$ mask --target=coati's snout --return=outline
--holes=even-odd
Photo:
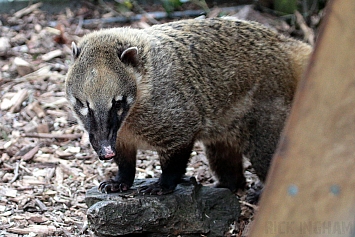
[[[90,142],[92,146],[98,155],[100,160],[107,160],[111,159],[116,156],[116,148],[115,150],[117,134],[128,112],[129,107],[126,96],[118,96],[109,103],[107,104],[111,105],[107,107],[96,105],[93,109],[89,108],[89,112],[84,118],[80,120],[84,121],[84,128],[88,131],[89,135]]]
[[[94,149],[98,155],[99,159],[102,160],[108,160],[113,158],[116,154],[115,146],[108,143],[111,143],[107,141],[103,141],[101,145],[100,143],[96,149],[94,147]],[[92,141],[91,142],[93,145]]]
[[[100,160],[108,160],[113,158],[116,154],[115,146],[118,127],[114,126],[114,127],[105,126],[104,124],[95,122],[94,118],[89,118],[88,120],[87,118],[88,124],[84,124],[85,129],[88,131],[89,135],[89,139],[91,144],[93,148],[97,154]]]
[[[110,159],[115,156],[116,152],[114,151],[113,147],[109,145],[110,146],[103,146],[100,151],[101,151],[101,154],[102,152],[104,158],[106,159]],[[99,156],[100,159],[103,159],[101,158],[103,157]]]

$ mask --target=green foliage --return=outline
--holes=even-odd
[[[9,141],[10,140],[9,136],[6,132],[5,130],[0,129],[0,138],[1,138],[6,141]]]
[[[210,10],[205,0],[191,0],[191,2],[202,8],[204,11],[208,13],[209,11],[210,13]]]
[[[116,8],[118,12],[126,12],[130,11],[133,7],[133,2],[132,4],[131,0],[115,0],[117,4],[116,3]]]
[[[179,9],[184,3],[189,2],[190,2],[198,6],[204,10],[205,12],[209,12],[210,11],[205,0],[160,0],[161,3],[165,11],[169,14]],[[122,13],[130,11],[135,7],[137,6],[137,3],[133,0],[115,0],[116,4],[115,6],[117,11]]]
[[[275,10],[281,13],[286,14],[293,14],[297,9],[297,0],[274,0],[274,6]]]
[[[183,4],[183,2],[179,0],[160,0],[162,1],[162,5],[165,10],[167,13],[171,13]]]
[[[164,8],[167,13],[170,13],[174,11],[180,7],[183,3],[190,2],[198,6],[204,10],[205,12],[209,12],[209,9],[205,0],[161,0],[162,4]]]

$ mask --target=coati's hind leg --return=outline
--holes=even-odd
[[[248,126],[250,135],[249,138],[249,146],[246,153],[250,160],[253,168],[261,181],[264,182],[267,176],[271,161],[277,147],[280,137],[287,115],[287,110],[281,109],[277,112],[269,110],[272,108],[274,109],[278,107],[272,104],[267,106],[263,107],[258,110],[253,111],[253,115],[257,118],[263,118],[254,121],[250,121]]]
[[[247,153],[253,168],[260,180],[264,183],[266,179],[272,158],[277,146],[278,140],[282,129],[282,125],[280,128],[274,127],[273,128],[266,124],[258,120],[257,124],[254,124],[250,137],[249,151]],[[258,202],[263,191],[263,185],[260,184],[260,186],[252,188],[247,191],[247,196],[246,200],[251,204],[255,204]],[[267,119],[265,116],[264,118],[266,121]]]
[[[273,135],[274,131],[270,131],[268,134],[266,131],[261,131],[262,129],[259,130],[259,132],[255,132],[254,135],[251,135],[251,142],[250,149],[247,156],[249,157],[251,164],[259,178],[263,182],[265,182],[273,155],[276,149],[279,136]]]
[[[236,148],[230,144],[223,142],[216,142],[212,143],[204,144],[205,146],[206,153],[209,163],[210,168],[218,180],[216,187],[221,187],[228,188],[233,192],[239,189],[244,189],[246,182],[244,175],[243,166],[243,159],[242,154],[238,152]]]
[[[158,152],[160,156],[160,162],[162,170],[162,174],[157,182],[149,186],[143,187],[140,191],[143,193],[156,194],[161,195],[173,192],[178,183],[180,183],[183,175],[185,174],[187,165],[193,148],[193,143],[186,145],[172,150],[172,149],[167,150]]]
[[[135,176],[136,164],[136,159],[137,149],[134,147],[130,147],[126,145],[121,144],[117,144],[116,149],[116,156],[113,158],[119,169],[117,175],[112,179],[102,182],[99,186],[99,190],[104,193],[117,192],[127,191],[132,185],[134,181]]]

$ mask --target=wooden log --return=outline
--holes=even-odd
[[[328,3],[327,14],[323,23],[323,27],[308,69],[298,89],[293,107],[278,149],[275,155],[263,195],[260,202],[260,208],[250,232],[250,237],[274,236],[355,236],[355,90],[355,0],[333,0]]]

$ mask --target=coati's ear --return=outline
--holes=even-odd
[[[123,51],[120,57],[121,61],[126,64],[129,64],[133,66],[137,66],[138,64],[138,48],[136,47],[130,47]]]
[[[76,42],[72,42],[72,55],[74,59],[78,58],[78,57],[80,54],[80,48],[78,48],[76,44],[74,43]]]

